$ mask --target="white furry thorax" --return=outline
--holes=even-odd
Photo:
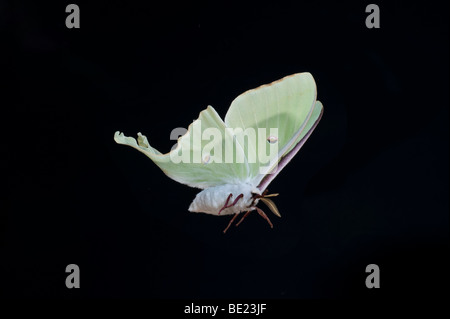
[[[225,204],[229,195],[232,194],[232,195],[227,205],[231,205],[240,194],[244,196],[238,200],[234,206],[223,209],[220,213],[220,215],[229,215],[256,209],[254,208],[260,199],[253,200],[253,194],[261,194],[261,191],[256,187],[247,183],[242,183],[240,184],[228,184],[207,188],[197,194],[194,200],[191,204],[188,210],[191,212],[201,212],[215,215],[219,215],[219,211]]]

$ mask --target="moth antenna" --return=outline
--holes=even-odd
[[[273,194],[265,195],[263,196],[264,198],[271,197],[279,196],[279,193],[275,193]]]
[[[268,198],[262,197],[259,199],[267,205],[267,206],[276,216],[281,217],[281,215],[278,210],[274,202]]]

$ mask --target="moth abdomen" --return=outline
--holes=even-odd
[[[246,183],[240,184],[226,184],[208,188],[197,194],[194,200],[189,207],[189,211],[194,212],[201,212],[219,216],[239,213],[243,211],[247,211],[252,208],[253,200],[253,194],[256,190],[254,186]]]

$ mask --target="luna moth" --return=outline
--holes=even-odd
[[[281,217],[275,204],[270,198],[279,194],[267,194],[267,188],[270,183],[297,153],[316,127],[323,113],[323,106],[316,98],[316,86],[313,76],[308,72],[290,75],[266,85],[246,91],[232,101],[224,121],[211,105],[199,113],[198,119],[192,122],[185,134],[178,139],[177,143],[170,152],[163,154],[149,145],[147,137],[138,132],[137,140],[118,131],[113,136],[117,143],[130,146],[145,154],[169,177],[176,181],[189,186],[201,189],[189,207],[189,212],[201,212],[218,216],[233,215],[224,232],[230,227],[238,215],[245,212],[236,226],[240,224],[250,212],[256,210],[273,229],[273,224],[261,208],[256,206],[261,200],[276,216]],[[259,150],[269,147],[271,151],[276,145],[276,152],[262,153]],[[258,134],[258,138],[253,138],[252,132]]]

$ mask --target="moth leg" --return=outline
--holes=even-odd
[[[224,230],[223,233],[225,234],[226,232],[232,224],[237,217],[239,213],[237,213],[237,215],[236,213],[230,221],[228,225]]]
[[[255,207],[260,216],[262,216],[269,224],[272,229],[273,227],[273,225],[268,217],[260,208],[256,207]]]
[[[224,206],[220,209],[218,215],[220,215],[221,211],[227,208],[234,206],[237,202],[237,201],[243,197],[243,194],[240,194],[234,201],[231,205],[228,205],[228,203],[230,199],[232,196],[231,192],[227,199]]]
[[[251,210],[249,210],[249,212],[248,210],[236,225],[235,225],[236,227],[240,225],[243,220],[250,214]]]
[[[234,206],[237,202],[239,199],[243,197],[243,194],[240,194],[231,205],[226,208]]]
[[[232,196],[232,193],[230,193],[227,198],[225,204],[219,211],[218,215],[220,215],[221,211],[226,208],[227,208],[228,203]]]

